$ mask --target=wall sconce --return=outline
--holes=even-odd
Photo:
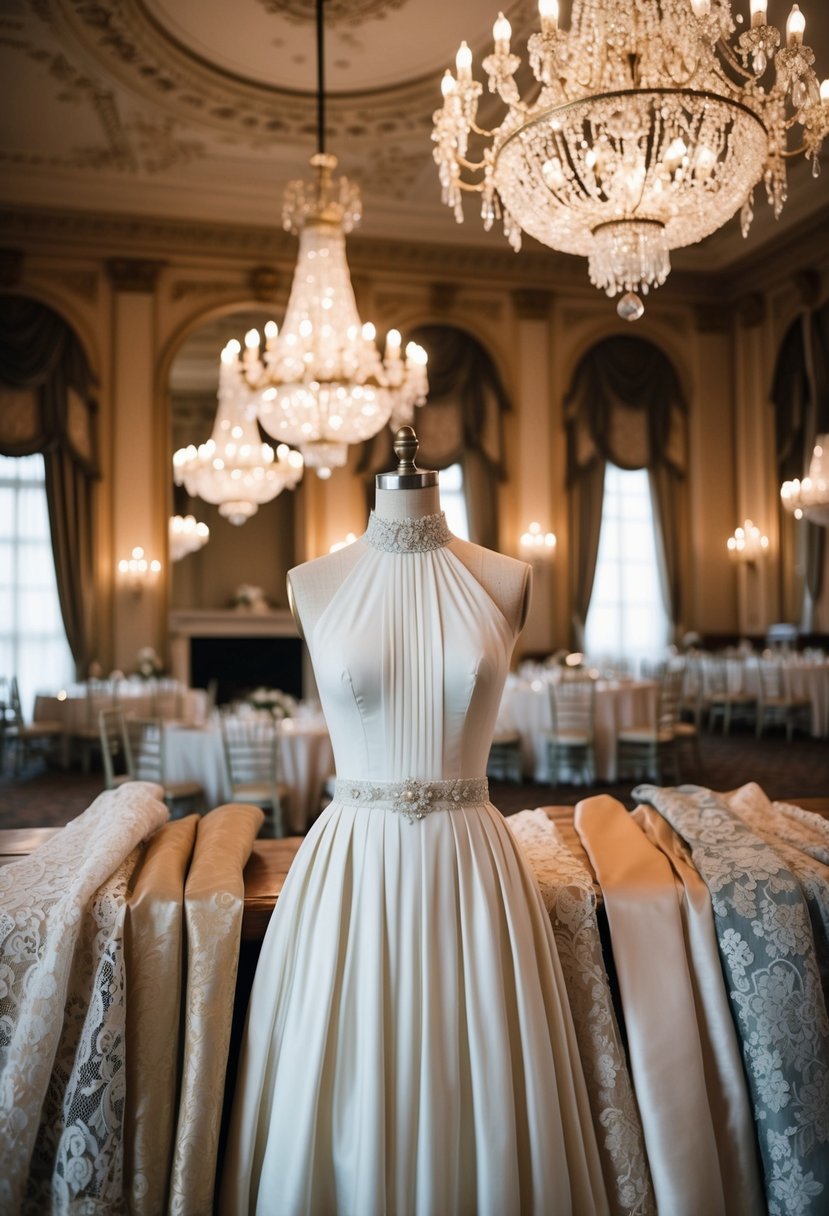
[[[118,563],[118,570],[122,583],[129,588],[135,596],[139,596],[157,577],[161,570],[161,563],[156,559],[147,559],[143,547],[137,546],[133,548],[129,559],[121,559]]]
[[[539,522],[533,521],[528,526],[527,530],[522,533],[520,539],[520,546],[522,553],[527,560],[535,564],[543,558],[549,558],[553,555],[557,541],[556,535],[552,532],[543,532]]]
[[[733,535],[728,538],[727,543],[728,553],[732,560],[752,566],[767,553],[770,541],[750,519],[746,519],[741,527],[737,527]]]

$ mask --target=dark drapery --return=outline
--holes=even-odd
[[[461,462],[471,540],[479,544],[498,549],[497,483],[503,477],[504,461],[503,436],[503,413],[511,407],[492,359],[476,339],[464,331],[450,326],[434,325],[417,328],[410,337],[426,349],[428,356],[429,395],[427,404],[416,410],[413,424],[419,439],[418,463],[425,468],[444,469],[457,462]],[[371,478],[375,473],[393,468],[392,433],[386,429],[365,444],[357,470]]]
[[[578,365],[565,401],[568,453],[568,485],[571,493],[570,540],[574,642],[580,647],[593,586],[601,523],[605,466],[608,461],[624,469],[648,468],[653,498],[662,586],[668,614],[675,631],[679,630],[682,599],[681,574],[685,531],[686,493],[685,485],[687,410],[674,369],[665,354],[650,342],[637,338],[619,337],[606,339],[590,349]]]
[[[98,474],[95,440],[97,403],[93,378],[79,340],[67,322],[47,306],[28,298],[0,296],[0,454],[17,457],[43,452],[47,498],[59,597],[65,629],[79,675],[87,674],[93,607],[93,483]]]
[[[810,316],[807,311],[791,325],[782,342],[773,377],[772,400],[774,406],[778,471],[781,481],[802,478],[808,468],[816,435],[829,432],[829,300]],[[826,528],[806,522],[805,549],[805,581],[812,604],[817,601],[822,592],[826,542]]]

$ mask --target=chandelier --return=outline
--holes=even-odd
[[[389,330],[382,359],[375,341],[376,331],[373,323],[361,324],[346,260],[345,237],[358,223],[362,212],[358,189],[345,178],[334,180],[337,158],[325,152],[325,111],[322,0],[317,0],[317,120],[318,152],[311,159],[313,182],[294,181],[287,186],[283,209],[283,228],[300,237],[298,256],[282,330],[272,321],[265,328],[265,348],[262,352],[256,330],[246,336],[246,350],[236,370],[255,395],[261,426],[276,439],[298,447],[306,464],[324,478],[347,461],[347,445],[362,442],[377,433],[387,422],[396,428],[411,421],[415,406],[424,402],[428,388],[425,350],[411,341],[403,353],[400,332]]]
[[[433,138],[443,197],[461,223],[463,192],[479,192],[485,229],[499,217],[512,248],[519,250],[523,231],[552,249],[587,257],[590,281],[610,296],[625,293],[616,310],[630,321],[645,311],[640,295],[663,284],[670,271],[670,250],[694,244],[723,226],[739,209],[744,237],[753,219],[753,190],[761,178],[776,217],[786,201],[786,159],[802,152],[818,175],[821,142],[829,129],[829,79],[818,86],[812,50],[802,44],[805,20],[796,3],[787,19],[785,47],[776,28],[766,23],[767,0],[751,0],[751,26],[738,34],[729,0],[573,0],[569,30],[559,29],[559,0],[539,0],[540,31],[531,35],[526,49],[534,84],[523,100],[515,77],[522,60],[510,51],[511,26],[501,13],[493,27],[494,51],[482,61],[490,89],[507,110],[499,126],[487,130],[476,122],[482,85],[472,78],[472,53],[464,41],[456,56],[456,78],[447,70],[442,82],[443,107],[434,114]]]
[[[169,554],[172,562],[176,562],[193,552],[197,551],[205,545],[209,539],[209,528],[205,523],[197,521],[191,513],[185,516],[177,515],[171,516],[169,522]]]
[[[805,518],[813,523],[829,527],[829,433],[818,435],[813,451],[807,475],[802,480],[796,479],[784,482],[780,491],[783,507],[798,519]]]
[[[233,338],[221,353],[218,406],[210,440],[198,446],[190,445],[173,453],[174,484],[184,486],[188,494],[218,505],[219,513],[232,524],[240,525],[256,513],[259,505],[275,498],[283,489],[294,486],[303,474],[303,457],[282,443],[275,452],[270,445],[261,441],[250,396],[236,373],[240,344]]]

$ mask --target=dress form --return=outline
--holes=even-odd
[[[415,463],[417,440],[412,427],[403,427],[397,432],[394,448],[399,461],[396,472],[377,475],[374,515],[390,521],[420,519],[441,512],[438,477],[435,471],[418,469]],[[480,583],[517,635],[523,627],[528,610],[531,588],[531,566],[453,536],[449,548]],[[308,637],[331,599],[360,558],[362,546],[357,542],[336,552],[310,561],[289,571],[287,580],[289,601],[293,615],[302,636]]]

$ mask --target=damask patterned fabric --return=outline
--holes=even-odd
[[[764,1167],[767,1200],[770,1216],[812,1216],[826,1211],[829,1194],[829,1020],[822,992],[808,912],[798,881],[774,849],[746,826],[721,795],[694,786],[671,789],[643,785],[634,790],[634,797],[654,806],[689,844],[694,863],[709,887],[716,920],[718,943],[735,1020],[740,1035]]]
[[[120,1184],[120,1113],[123,1100],[123,964],[122,931],[125,894],[136,846],[164,822],[168,814],[158,786],[132,782],[100,796],[89,809],[33,854],[0,869],[0,1161],[0,1211],[9,1216],[24,1210],[41,1213],[48,1169],[57,1211],[73,1212]],[[46,1100],[49,1119],[57,1112],[57,1125],[38,1134]],[[23,1206],[31,1167],[38,1167],[29,1187],[30,1204]]]
[[[597,899],[592,879],[542,810],[520,812],[505,821],[518,841],[530,865],[551,920],[582,1061],[612,1212],[649,1216],[657,1211],[645,1151],[641,1121],[613,1006],[596,916]]]

